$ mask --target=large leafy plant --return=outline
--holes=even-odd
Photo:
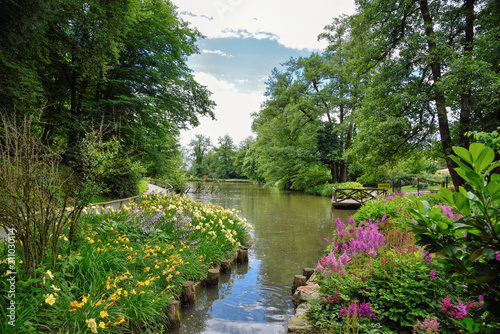
[[[500,166],[500,162],[495,161],[495,151],[491,148],[480,143],[472,143],[469,148],[455,147],[454,151],[456,155],[450,157],[460,166],[454,170],[466,181],[465,187],[461,187],[455,192],[449,189],[441,189],[439,195],[443,203],[450,206],[453,212],[446,212],[442,207],[430,207],[428,202],[413,199],[416,209],[409,210],[415,222],[413,229],[418,239],[419,244],[425,246],[426,250],[437,254],[448,271],[456,272],[462,275],[467,284],[469,291],[484,297],[483,311],[489,311],[489,320],[497,322],[500,315],[500,262],[500,175],[493,172],[496,168]]]

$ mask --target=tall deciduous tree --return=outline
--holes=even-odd
[[[494,1],[484,1],[466,0],[453,2],[420,0],[390,1],[369,1],[361,0],[356,2],[359,11],[349,19],[352,40],[356,46],[356,69],[371,74],[362,102],[356,139],[351,155],[373,152],[365,157],[365,164],[380,165],[380,159],[411,151],[439,135],[444,155],[448,157],[454,144],[467,144],[465,132],[476,127],[491,127],[489,119],[498,119],[498,106],[485,96],[486,91],[498,96],[494,90],[498,85],[498,71],[493,68],[498,64],[488,63],[486,56],[498,42],[498,34],[480,23],[490,15]],[[462,180],[455,171],[456,164],[447,157],[447,162],[455,186],[462,185]],[[496,40],[485,41],[482,35],[497,36]],[[476,41],[482,43],[482,48],[475,48]],[[483,107],[487,105],[493,108],[487,110]],[[476,35],[476,30],[481,31],[481,35]],[[478,122],[472,123],[472,118]]]
[[[189,145],[192,149],[192,156],[194,159],[191,168],[195,176],[200,177],[204,175],[204,174],[208,172],[204,167],[203,163],[212,145],[209,137],[200,134],[196,134],[194,139],[190,141]]]
[[[302,176],[304,171],[316,165],[320,165],[318,170],[329,169],[334,182],[343,182],[347,180],[347,164],[343,158],[343,153],[351,144],[351,139],[354,126],[351,115],[355,105],[354,80],[341,65],[345,62],[339,41],[338,54],[330,50],[320,54],[315,53],[305,58],[292,59],[285,63],[285,71],[274,70],[269,81],[266,94],[268,98],[263,107],[254,118],[254,129],[258,134],[256,145],[260,147],[258,151],[267,180],[281,180],[285,187],[290,185],[290,180],[300,172]],[[279,162],[280,166],[273,166]]]
[[[215,149],[216,162],[214,166],[216,170],[216,177],[225,179],[234,178],[236,174],[235,173],[234,165],[235,155],[235,146],[231,137],[227,134],[224,136],[218,138],[218,145]]]
[[[40,101],[44,101],[47,106],[42,118],[45,142],[68,146],[67,155],[72,155],[72,148],[84,130],[101,123],[109,130],[109,135],[119,135],[123,144],[140,156],[153,173],[159,172],[163,164],[177,151],[176,138],[180,129],[198,124],[198,115],[212,115],[213,102],[209,100],[209,91],[195,81],[186,63],[187,57],[198,51],[194,43],[202,35],[178,18],[175,8],[169,0],[46,0],[3,1],[0,12],[12,26],[2,26],[2,44],[0,62],[0,76],[9,79],[0,94],[4,112],[27,111],[37,108]]]

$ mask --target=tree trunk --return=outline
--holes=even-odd
[[[470,129],[471,93],[467,83],[462,93],[460,102],[461,108],[459,120],[459,133],[461,146],[468,148],[470,143],[469,138],[466,134]],[[475,0],[465,0],[464,4],[466,25],[465,27],[464,57],[471,57],[473,49],[474,33],[474,22],[475,18],[474,11],[474,4]]]
[[[333,183],[337,183],[338,182],[337,167],[338,166],[334,165],[330,167],[330,169],[332,177],[332,181]]]
[[[458,167],[453,160],[449,158],[449,155],[453,154],[450,130],[447,116],[445,98],[444,94],[441,89],[436,85],[441,79],[441,67],[434,35],[432,18],[430,13],[427,0],[420,0],[420,9],[424,24],[427,43],[431,57],[431,61],[430,65],[434,84],[435,94],[434,99],[436,103],[436,107],[437,111],[439,128],[443,150],[450,175],[452,179],[455,189],[458,190],[458,187],[464,183],[463,179],[457,174],[454,168]]]

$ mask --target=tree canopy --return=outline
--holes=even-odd
[[[488,0],[437,1],[421,0],[387,1],[372,1],[358,0],[356,14],[335,18],[319,37],[328,41],[329,47],[321,53],[313,53],[310,57],[292,59],[273,71],[267,84],[267,99],[259,112],[254,115],[253,129],[258,136],[251,149],[251,160],[257,164],[250,174],[271,184],[279,182],[286,187],[292,186],[292,180],[303,173],[303,168],[321,168],[329,170],[333,182],[358,177],[360,169],[366,173],[376,174],[378,169],[423,152],[428,156],[440,156],[445,158],[455,186],[459,186],[463,181],[455,172],[456,163],[448,157],[456,145],[468,147],[469,138],[466,134],[470,131],[494,131],[500,122],[499,86],[500,80],[498,52],[500,38],[498,25],[500,19],[499,2]]]
[[[141,160],[152,174],[162,173],[166,162],[176,155],[178,130],[197,125],[199,116],[206,115],[213,116],[213,104],[208,90],[196,82],[187,64],[187,57],[198,51],[195,43],[202,35],[179,18],[173,4],[167,0],[47,0],[2,1],[0,13],[2,21],[0,59],[0,74],[3,84],[0,94],[1,113],[31,114],[43,107],[44,111],[39,121],[43,126],[43,138],[46,143],[62,145],[67,148],[67,155],[73,155],[72,148],[87,128],[101,126],[106,129],[109,136],[118,136],[125,147]]]

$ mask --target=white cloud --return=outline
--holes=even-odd
[[[212,99],[218,104],[215,108],[215,115],[217,120],[214,121],[208,118],[204,117],[200,120],[200,125],[194,129],[182,131],[180,138],[181,145],[187,146],[196,134],[202,134],[211,138],[213,144],[217,144],[217,139],[228,133],[236,145],[244,139],[252,135],[251,128],[252,121],[250,114],[259,110],[260,106],[264,99],[263,92],[242,93],[238,91],[235,85],[223,80],[218,79],[212,75],[204,72],[200,72],[195,74],[196,81],[203,85],[207,86],[212,93]]]
[[[230,58],[234,58],[234,56],[226,53],[220,50],[210,50],[205,49],[201,50],[201,53],[208,54],[216,54],[221,56]]]
[[[278,39],[279,43],[289,48],[300,49],[318,50],[325,47],[325,42],[317,42],[317,35],[321,33],[326,25],[330,24],[333,18],[343,14],[354,14],[354,0],[336,0],[205,0],[173,0],[174,4],[179,7],[182,18],[189,22],[208,38],[231,37],[249,37]]]

